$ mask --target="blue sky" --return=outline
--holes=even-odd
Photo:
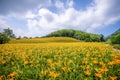
[[[0,0],[0,31],[2,31],[4,29],[9,27],[9,28],[13,29],[13,30],[17,37],[18,36],[26,36],[30,37],[43,36],[50,33],[50,32],[55,31],[61,29],[72,29],[81,30],[87,32],[99,34],[103,34],[103,35],[107,36],[111,34],[120,28],[120,0],[19,0],[21,1],[15,0]]]

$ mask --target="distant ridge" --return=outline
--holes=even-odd
[[[108,35],[107,39],[111,39],[110,38],[119,34],[120,34],[120,28],[114,32],[109,36]]]
[[[107,38],[107,42],[109,43],[116,44],[120,44],[120,28],[117,30],[109,36]],[[120,45],[119,45],[116,47],[120,49]]]
[[[111,36],[115,35],[120,34],[120,27],[118,30],[111,34]]]

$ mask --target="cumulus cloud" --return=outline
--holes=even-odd
[[[37,16],[30,11],[29,11],[25,14],[25,18],[32,19],[36,17]]]
[[[119,7],[120,0],[114,0],[116,1],[110,0],[99,0],[101,1],[97,0],[94,0],[94,2],[92,6],[88,7],[88,10],[91,10],[93,15],[95,16],[91,17],[94,19],[93,24],[86,30],[90,32],[90,31],[94,31],[96,29],[107,26],[107,25],[114,24],[116,21],[120,20],[120,5]]]
[[[32,19],[30,23],[28,20],[29,27],[33,28],[37,27],[37,30],[44,30],[48,32],[60,29],[64,29],[69,28],[83,30],[89,32],[94,32],[94,30],[101,28],[114,23],[119,20],[120,20],[120,5],[119,7],[120,0],[94,0],[94,2],[93,2],[88,6],[86,10],[80,11],[76,10],[73,6],[73,0],[68,0],[67,3],[69,7],[67,8],[66,9],[64,5],[64,12],[60,13],[61,14],[54,13],[48,9],[47,8],[43,8],[39,9],[38,13],[39,15],[39,19],[35,20],[37,19]],[[64,3],[57,1],[56,4],[57,4],[56,7],[59,8],[63,8],[63,5]],[[32,26],[31,24],[32,22]]]
[[[53,3],[51,4],[59,10],[59,12],[52,12],[49,8],[45,7],[40,7],[38,10],[37,8],[35,13],[34,10],[27,10],[24,16],[17,15],[16,18],[21,17],[26,20],[27,24],[27,29],[29,29],[25,32],[24,32],[20,29],[19,28],[18,32],[25,33],[26,36],[43,36],[53,31],[61,29],[74,29],[81,30],[89,32],[93,32],[98,29],[103,28],[107,26],[115,23],[120,20],[120,4],[119,6],[120,0],[94,0],[87,6],[85,10],[76,10],[74,7],[74,0],[66,0],[66,2],[62,2],[61,0],[56,0],[54,4]],[[30,1],[31,4],[33,0]],[[45,0],[40,0],[41,2]],[[14,14],[13,14],[14,16],[16,15]],[[47,2],[42,2],[45,3]],[[33,4],[35,5],[34,2]],[[12,9],[15,10],[17,9]],[[49,3],[51,3],[50,1]],[[42,3],[41,4],[42,6]]]

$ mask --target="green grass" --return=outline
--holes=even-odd
[[[26,39],[24,38],[16,40],[17,39],[13,39],[8,43],[47,43],[50,42],[48,43],[53,42],[78,42],[80,41],[73,38],[67,37],[50,37],[48,38],[38,38]]]

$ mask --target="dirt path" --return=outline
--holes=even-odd
[[[117,51],[120,53],[120,50]]]
[[[114,49],[119,53],[120,53],[120,49]]]

